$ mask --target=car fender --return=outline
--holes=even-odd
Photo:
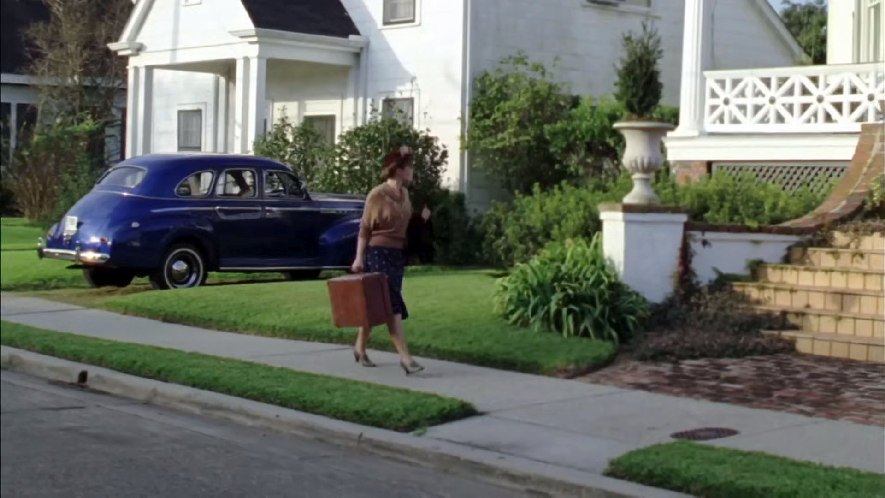
[[[352,217],[340,221],[327,228],[320,236],[319,243],[323,266],[333,267],[342,266],[349,266],[353,259],[356,251],[357,238],[359,233],[360,221],[360,217]]]

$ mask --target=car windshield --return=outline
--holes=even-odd
[[[132,188],[140,184],[147,172],[142,168],[131,166],[120,166],[110,170],[98,181],[97,185],[108,186],[115,186],[119,187]]]

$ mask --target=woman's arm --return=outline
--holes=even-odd
[[[358,238],[355,258],[351,268],[352,273],[362,273],[364,266],[364,257],[365,251],[367,244],[367,239],[361,234]]]

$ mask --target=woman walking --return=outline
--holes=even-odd
[[[370,192],[366,200],[357,245],[356,256],[352,266],[352,272],[383,273],[387,275],[393,315],[388,324],[391,339],[400,357],[400,364],[407,375],[419,372],[425,369],[410,356],[404,335],[403,320],[408,319],[408,311],[402,297],[402,288],[405,266],[404,250],[408,225],[412,215],[412,209],[407,188],[413,178],[413,158],[411,150],[406,146],[385,156],[383,160],[383,173],[385,181]],[[371,330],[367,328],[360,328],[353,351],[355,360],[367,368],[376,366],[367,356],[366,349]]]

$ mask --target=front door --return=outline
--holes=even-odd
[[[266,241],[261,240],[264,230],[261,229],[262,213],[261,201],[257,193],[258,185],[256,171],[250,168],[231,168],[223,171],[217,179],[214,196],[215,224],[216,237],[218,241],[220,265],[223,268],[238,268],[252,266],[257,258],[261,258]]]

